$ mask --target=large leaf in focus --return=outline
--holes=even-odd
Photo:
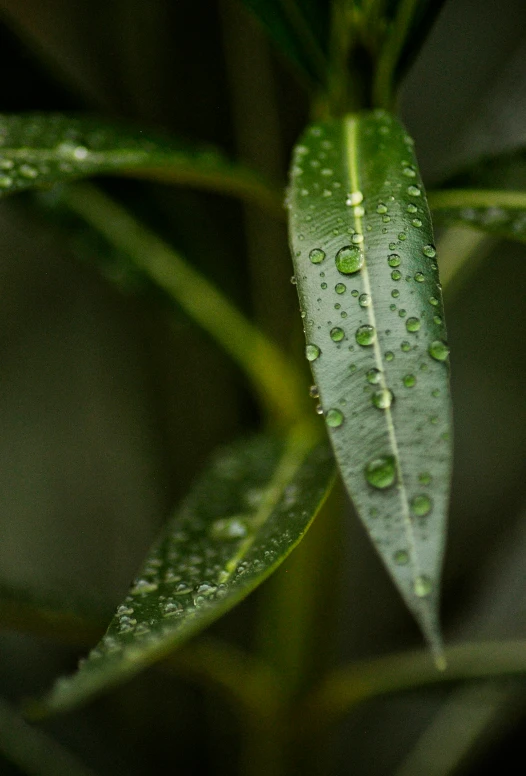
[[[410,137],[396,119],[384,111],[374,111],[310,126],[295,151],[289,197],[291,246],[307,343],[306,354],[312,366],[323,412],[341,473],[359,514],[394,581],[437,653],[440,649],[437,612],[451,469],[451,422],[446,335],[430,216]]]
[[[430,193],[429,202],[438,223],[463,225],[477,229],[499,237],[526,242],[526,191],[493,190],[477,189],[446,189]]]
[[[286,444],[259,436],[221,451],[204,473],[152,549],[129,594],[118,609],[103,639],[72,677],[59,680],[44,703],[44,710],[62,710],[77,705],[93,695],[130,677],[167,654],[234,606],[273,572],[303,537],[327,493],[333,477],[334,461],[329,445],[323,444],[314,449],[305,435],[294,433]]]
[[[254,172],[230,161],[216,149],[193,147],[169,136],[156,135],[122,124],[105,122],[98,119],[73,117],[60,114],[23,114],[19,115],[0,115],[0,195],[93,175],[126,175],[217,190],[254,200],[275,209],[280,208],[281,194]]]
[[[322,86],[326,79],[328,38],[329,32],[329,4],[323,0],[262,0],[243,0],[244,5],[256,16],[279,48],[309,80]]]

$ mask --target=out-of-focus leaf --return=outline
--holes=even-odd
[[[329,3],[319,0],[248,0],[243,0],[244,5],[257,17],[279,48],[297,67],[309,81],[322,86],[326,79],[329,26]]]
[[[104,619],[107,614],[99,604],[82,600],[77,597],[72,601],[65,592],[46,595],[41,592],[18,588],[2,583],[0,587],[0,627],[11,628],[20,632],[46,636],[60,641],[81,644],[95,638],[103,629]]]
[[[436,652],[441,654],[437,612],[451,470],[451,413],[448,376],[448,350],[430,216],[410,137],[396,119],[382,110],[311,125],[295,149],[289,198],[291,246],[307,343],[306,356],[311,363],[323,413],[342,476],[357,510],[392,577]]]
[[[34,776],[95,776],[94,772],[82,764],[68,751],[57,742],[41,731],[28,724],[5,702],[0,699],[0,751],[24,773]]]
[[[445,189],[429,193],[429,203],[437,223],[454,224],[459,224],[475,228],[496,236],[526,242],[526,191],[491,190],[477,189]]]
[[[94,175],[124,175],[210,189],[252,200],[279,212],[281,207],[281,192],[279,187],[275,188],[256,173],[227,159],[222,153],[212,148],[193,147],[169,136],[157,135],[121,124],[111,123],[92,118],[67,116],[59,114],[0,115],[0,195]]]
[[[271,574],[303,537],[325,497],[332,482],[334,463],[329,445],[323,444],[313,449],[311,438],[303,432],[294,432],[286,444],[263,437],[258,437],[223,450],[204,473],[152,549],[129,594],[118,609],[103,639],[72,677],[59,680],[43,704],[43,710],[56,711],[74,707],[94,695],[132,676],[150,664],[162,658],[234,606]]]
[[[371,3],[366,11],[365,24],[370,28],[369,33],[373,39],[377,38],[378,57],[373,94],[373,104],[379,107],[391,107],[393,102],[397,86],[404,74],[418,54],[445,0],[388,0],[382,9],[382,3]]]

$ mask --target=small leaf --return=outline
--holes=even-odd
[[[430,192],[429,203],[434,215],[439,223],[465,225],[503,238],[526,242],[526,191],[493,190],[475,189],[446,189]]]
[[[153,662],[161,659],[234,606],[271,574],[303,537],[327,493],[332,481],[334,464],[329,445],[323,444],[313,450],[311,441],[302,433],[294,433],[286,445],[261,436],[238,444],[219,453],[202,476],[152,549],[143,568],[113,619],[105,636],[74,676],[59,680],[43,705],[43,711],[62,710],[78,705],[94,695],[134,675]]]
[[[278,211],[281,206],[281,194],[256,173],[227,159],[224,155],[215,149],[193,147],[173,138],[149,133],[121,124],[105,122],[98,119],[72,117],[59,114],[26,114],[22,115],[0,115],[0,195],[93,175],[125,175],[213,189],[251,199]]]
[[[399,122],[385,111],[374,111],[310,126],[295,150],[289,196],[291,245],[307,343],[306,355],[311,364],[329,434],[343,478],[357,510],[394,581],[436,652],[440,656],[437,612],[451,469],[451,424],[446,335],[429,210],[410,139]]]

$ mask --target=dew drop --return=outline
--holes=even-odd
[[[138,579],[130,591],[131,595],[144,595],[151,592],[155,592],[158,588],[158,584],[144,579]]]
[[[394,353],[391,351],[386,351],[384,355],[386,361],[391,362],[394,358]]]
[[[401,317],[405,317],[406,314],[406,310],[403,308],[402,308],[398,311],[398,315]]]
[[[389,211],[388,210],[387,206],[383,203],[379,203],[376,208],[376,212],[379,214],[385,214]]]
[[[398,270],[393,270],[391,274],[391,277],[393,281],[398,281],[401,279],[402,275],[400,271]]]
[[[423,224],[423,222],[418,218],[414,218],[413,220],[412,218],[411,224],[416,228],[421,228]]]
[[[326,254],[321,248],[315,248],[310,251],[309,256],[310,261],[314,264],[320,264],[325,258]]]
[[[430,474],[427,472],[422,472],[418,475],[418,479],[421,484],[428,485],[430,484],[432,479]]]
[[[366,379],[370,384],[375,385],[379,383],[381,379],[381,372],[379,369],[373,367],[373,368],[369,369],[366,375]]]
[[[407,167],[406,165],[402,171],[403,175],[407,177],[412,178],[416,177],[416,171],[413,166],[408,165]]]
[[[315,407],[315,411],[317,415],[322,415],[323,413],[323,409],[320,403]]]
[[[319,390],[317,385],[311,385],[309,389],[309,396],[312,398],[319,398]]]
[[[420,283],[425,281],[425,275],[421,272],[417,272],[414,276],[415,281]]]
[[[413,317],[409,317],[406,321],[406,330],[409,332],[416,332],[420,330],[421,324],[420,319]]]
[[[363,234],[359,233],[354,233],[351,239],[353,244],[359,244],[363,242],[364,238]]]
[[[400,295],[400,291],[397,289],[393,289],[391,293],[391,296],[394,298],[398,298]]]
[[[361,204],[364,198],[362,192],[358,191],[349,193],[347,199],[346,204],[354,206]]]
[[[368,324],[364,324],[357,329],[355,336],[357,343],[362,346],[372,346],[376,338],[376,332],[373,326]]]
[[[371,303],[371,299],[370,295],[366,293],[362,293],[359,297],[358,300],[361,307],[366,308],[364,307],[369,307]]]
[[[407,565],[409,561],[409,553],[405,550],[399,550],[394,553],[393,557],[394,561],[397,565]]]
[[[374,392],[372,396],[372,402],[375,407],[379,409],[388,409],[391,405],[394,399],[392,392],[387,388],[383,388]]]
[[[368,463],[364,470],[366,479],[369,484],[378,489],[384,489],[393,485],[396,478],[396,468],[394,456],[383,456],[372,460]]]
[[[415,579],[414,586],[414,591],[416,596],[420,597],[424,597],[430,594],[433,586],[431,581],[428,577],[424,575],[420,575]]]
[[[341,294],[345,293],[346,289],[346,288],[345,284],[341,283],[337,283],[335,287],[335,290],[337,294]]]
[[[390,267],[397,267],[400,265],[401,261],[399,254],[395,253],[393,253],[388,256],[388,263]]]
[[[422,251],[425,256],[429,258],[434,258],[436,255],[436,248],[431,244],[425,244],[427,245],[423,246]]]
[[[404,352],[409,352],[411,349],[411,344],[407,341],[402,341],[401,346],[401,350]]]
[[[418,208],[413,203],[409,203],[406,208],[407,212],[413,214],[418,212]]]
[[[415,185],[411,185],[407,187],[407,193],[411,196],[412,196],[416,197],[421,196],[421,191],[419,187]]]
[[[407,238],[407,236],[405,232],[402,232],[398,234],[398,239],[401,241],[405,241]]]
[[[329,409],[326,414],[326,422],[329,427],[335,428],[340,427],[343,423],[344,417],[341,411],[337,409]]]
[[[335,260],[336,266],[339,272],[343,274],[353,274],[357,272],[362,268],[364,261],[361,249],[356,245],[350,245],[342,247],[337,253]]]
[[[449,354],[449,348],[443,341],[439,340],[434,340],[429,346],[428,352],[430,356],[434,359],[438,361],[445,361]]]
[[[311,362],[316,360],[320,356],[321,352],[320,348],[314,344],[307,344],[305,350],[305,355],[307,360]]]
[[[210,529],[210,535],[214,540],[223,541],[234,541],[246,537],[248,530],[245,520],[239,516],[231,516],[233,517],[224,518],[217,520],[213,523]]]
[[[414,497],[411,501],[411,510],[414,515],[422,517],[428,515],[432,507],[432,503],[430,498],[425,494],[419,494]]]
[[[411,388],[415,386],[416,382],[416,378],[413,374],[409,374],[403,377],[403,383],[406,388]]]
[[[330,334],[331,340],[335,342],[339,342],[344,339],[345,334],[344,330],[339,327],[333,327],[335,328],[331,329]]]
[[[293,275],[292,277],[291,275],[290,281],[292,285],[296,285],[297,283],[297,279],[295,275]]]

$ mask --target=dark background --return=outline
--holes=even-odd
[[[169,311],[148,288],[106,282],[57,226],[22,197],[2,201],[0,209],[0,536],[0,580],[13,584],[92,598],[108,611],[120,600],[157,530],[216,445],[258,425],[257,410],[240,375],[221,352],[178,311]],[[176,0],[0,0],[0,112],[83,110],[166,129],[193,140],[214,143],[270,175],[285,178],[290,149],[308,118],[308,98],[295,76],[239,4]],[[454,487],[444,588],[444,625],[448,641],[526,637],[526,427],[525,248],[501,241],[446,302],[452,359],[456,435]],[[403,86],[402,115],[413,136],[426,182],[434,184],[463,161],[526,141],[526,5],[520,0],[449,0]],[[500,774],[522,749],[524,696],[518,683],[416,692],[368,703],[351,714],[335,733],[330,761],[319,773],[377,776],[429,774],[440,752],[455,750],[459,730],[478,729],[454,769],[435,773]],[[81,711],[45,725],[100,775],[173,773],[226,772],[237,747],[236,723],[228,706],[189,683],[150,672]],[[111,189],[167,237],[285,347],[300,350],[300,328],[287,325],[297,308],[284,228],[255,210],[218,196],[158,186],[113,183]],[[353,515],[348,520],[346,600],[341,613],[341,660],[368,657],[419,644],[419,637]],[[0,693],[12,700],[42,692],[58,674],[74,668],[79,652],[46,641],[1,630]],[[243,642],[251,611],[250,599],[217,626],[217,632]],[[427,761],[407,760],[425,730]],[[0,757],[0,774],[19,773]]]

